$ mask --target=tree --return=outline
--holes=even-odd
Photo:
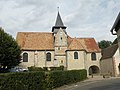
[[[4,70],[7,68],[8,69],[12,67],[16,66],[20,63],[21,55],[20,57],[21,52],[20,48],[14,38],[10,35],[4,32],[4,31],[1,27],[0,30],[0,68]]]
[[[99,42],[98,43],[99,48],[103,49],[108,47],[113,44],[112,43],[112,42],[107,40],[103,40]]]

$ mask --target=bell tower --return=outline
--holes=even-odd
[[[58,66],[64,65],[62,66],[66,67],[66,57],[67,43],[67,37],[66,26],[64,26],[64,25],[61,18],[59,11],[58,12],[56,21],[55,26],[52,27],[52,31],[54,34],[54,43],[55,53],[55,57],[54,57],[57,62],[58,62]]]

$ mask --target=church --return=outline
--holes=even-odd
[[[88,74],[95,73],[100,73],[100,63],[101,53],[99,48],[94,38],[76,38],[71,37],[67,34],[66,27],[63,22],[59,12],[58,12],[56,20],[55,26],[53,26],[51,32],[18,32],[17,35],[16,39],[21,48],[22,51],[21,56],[22,54],[22,58],[20,66],[24,67],[22,68],[32,67],[30,66],[41,67],[55,67],[64,66],[66,70],[67,70],[86,69]]]

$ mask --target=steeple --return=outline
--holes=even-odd
[[[55,26],[52,27],[52,32],[54,32],[56,34],[60,28],[64,29],[65,33],[67,32],[65,30],[66,28],[63,23],[60,15],[59,10],[58,12],[56,21]]]
[[[58,13],[56,21],[55,26],[58,26],[61,27],[59,26],[63,27],[65,25],[63,23],[60,15],[58,11]]]

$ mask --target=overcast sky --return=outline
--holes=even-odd
[[[18,31],[19,32],[51,32],[52,25],[53,26],[54,26],[56,19],[58,10],[57,7],[59,7],[60,14],[62,18],[64,25],[67,26],[66,32],[72,37],[92,37],[96,39],[97,41],[104,40],[109,40],[113,41],[116,37],[117,36],[113,36],[110,32],[110,30],[117,16],[120,11],[120,0],[0,0],[0,26],[4,28],[6,32],[10,34],[15,38]]]

